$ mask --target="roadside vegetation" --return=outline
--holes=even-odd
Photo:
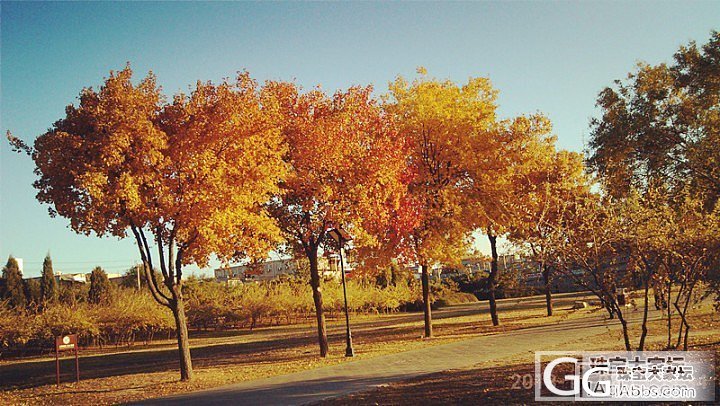
[[[170,338],[175,331],[172,315],[154,301],[149,292],[132,287],[134,280],[131,271],[126,275],[123,286],[110,285],[103,271],[97,268],[93,271],[90,284],[61,285],[55,293],[48,292],[50,299],[23,295],[23,306],[16,306],[8,298],[0,303],[0,360],[42,354],[52,351],[55,337],[64,334],[77,334],[82,348],[127,347]],[[290,276],[277,280],[228,285],[209,279],[189,277],[182,288],[187,302],[187,324],[190,331],[251,330],[262,327],[307,323],[313,320],[314,308],[310,287],[301,277]],[[418,282],[405,275],[403,279],[360,278],[347,281],[348,309],[354,315],[385,314],[420,309],[422,305],[421,288]],[[431,299],[434,307],[478,301],[473,294],[460,292],[455,282],[442,283],[438,281],[433,283]],[[337,280],[330,278],[322,281],[324,300],[324,311],[332,319],[340,318],[344,307],[342,287]]]

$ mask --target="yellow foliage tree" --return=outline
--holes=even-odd
[[[513,217],[508,228],[508,238],[516,244],[529,248],[533,260],[539,265],[543,278],[545,289],[547,316],[551,316],[553,312],[551,286],[553,276],[552,269],[557,266],[553,235],[561,225],[567,210],[573,210],[576,201],[589,193],[589,179],[586,174],[581,154],[563,150],[537,156],[537,163],[522,183],[517,186]]]
[[[401,206],[394,219],[395,244],[399,246],[405,259],[417,262],[421,266],[424,305],[425,337],[432,337],[432,322],[429,289],[429,268],[438,263],[454,263],[467,249],[468,238],[475,225],[472,220],[471,195],[467,192],[472,185],[465,162],[486,157],[475,157],[475,146],[481,144],[492,132],[495,120],[495,103],[496,93],[487,78],[471,78],[465,85],[459,86],[450,80],[439,80],[427,77],[424,69],[419,68],[420,77],[411,83],[400,77],[390,84],[390,93],[386,108],[396,121],[400,132],[408,145],[405,180],[407,191]]]
[[[525,200],[532,197],[527,193],[538,183],[537,175],[548,163],[554,152],[554,137],[550,136],[551,125],[548,119],[540,114],[520,116],[495,123],[487,137],[474,139],[473,155],[467,162],[467,169],[471,183],[470,191],[476,212],[472,222],[479,228],[484,229],[489,239],[491,250],[491,269],[487,283],[491,318],[494,326],[499,325],[495,293],[499,274],[497,244],[497,236],[506,234],[514,221],[522,221],[517,215]]]

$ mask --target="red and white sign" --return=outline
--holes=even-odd
[[[75,350],[77,347],[77,334],[69,334],[71,335],[58,336],[55,341],[56,351],[61,352],[59,351]]]

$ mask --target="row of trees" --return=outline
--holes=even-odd
[[[17,260],[11,255],[3,268],[0,280],[0,300],[5,300],[8,307],[20,309],[27,307],[35,307],[41,309],[59,300],[62,292],[63,299],[70,295],[67,289],[60,288],[54,274],[50,254],[44,258],[42,275],[39,281],[35,279],[23,279]],[[88,301],[92,303],[103,303],[109,301],[110,283],[107,275],[102,268],[96,266],[90,274],[90,287],[87,297]]]
[[[720,130],[720,34],[715,32],[707,44],[699,48],[694,42],[679,49],[672,65],[640,65],[624,82],[618,81],[600,93],[597,103],[603,116],[593,120],[588,161],[601,193],[590,191],[588,182],[579,182],[579,188],[562,188],[537,199],[538,204],[526,206],[528,218],[510,231],[511,239],[528,249],[541,265],[546,279],[551,278],[553,272],[576,281],[595,293],[608,310],[610,317],[617,317],[622,326],[626,348],[644,349],[647,333],[649,291],[653,290],[657,308],[664,308],[667,322],[667,348],[686,346],[690,327],[687,315],[693,304],[708,292],[703,287],[717,288],[720,265],[720,209],[718,205],[720,175],[718,171]],[[631,343],[625,307],[617,300],[616,289],[637,286],[641,291],[644,310],[637,344]],[[545,187],[555,187],[563,183],[552,182]]]
[[[693,42],[680,48],[674,56],[673,63],[655,65],[641,64],[627,79],[603,90],[598,97],[598,105],[603,111],[602,117],[592,121],[589,163],[599,176],[607,200],[618,200],[618,208],[604,217],[611,222],[614,217],[622,219],[620,226],[615,228],[623,238],[612,247],[625,252],[632,266],[639,271],[640,286],[644,289],[645,312],[638,347],[643,350],[646,334],[648,291],[651,287],[667,306],[667,347],[683,345],[686,350],[690,327],[686,316],[699,284],[716,282],[720,261],[720,209],[717,204],[720,193],[720,150],[717,146],[720,139],[720,33],[714,32],[706,45],[699,46]],[[672,311],[679,317],[677,339],[672,346]],[[630,347],[626,333],[626,347]]]
[[[30,302],[38,304],[56,300],[58,293],[57,283],[53,272],[52,261],[48,253],[43,262],[42,276],[39,282],[32,280],[24,281],[16,259],[10,256],[2,272],[2,278],[0,278],[0,299],[6,299],[10,305],[17,307],[21,307]]]
[[[558,246],[568,245],[585,226],[570,223],[583,200],[604,202],[582,206],[602,208],[624,178],[642,196],[660,181],[659,191],[679,191],[679,183],[703,192],[705,214],[713,206],[717,167],[717,65],[718,33],[702,51],[693,45],[680,50],[677,66],[657,74],[674,87],[664,93],[656,88],[657,80],[602,93],[599,103],[606,113],[594,126],[591,163],[604,186],[602,198],[593,192],[580,154],[556,150],[549,120],[540,114],[498,119],[495,90],[487,78],[470,78],[464,85],[429,77],[423,69],[412,83],[399,76],[381,99],[372,96],[372,87],[355,86],[328,96],[318,88],[305,92],[295,83],[270,81],[261,86],[245,72],[219,84],[198,82],[189,94],[179,94],[167,103],[152,74],[134,85],[130,67],[111,73],[99,90],[88,88],[81,92],[79,106],[69,106],[64,117],[30,147],[10,135],[13,146],[30,154],[36,164],[38,199],[50,205],[50,213],[68,218],[75,232],[125,238],[129,231],[138,246],[150,290],[156,301],[172,310],[176,324],[182,380],[192,377],[183,291],[183,267],[189,264],[206,265],[213,255],[224,261],[264,257],[269,249],[283,247],[308,259],[321,357],[328,349],[317,257],[327,246],[327,230],[341,226],[354,234],[360,260],[367,268],[396,258],[421,264],[426,337],[432,336],[429,269],[434,263],[453,263],[466,249],[472,231],[483,230],[491,244],[492,264],[488,283],[492,323],[500,324],[495,299],[498,237],[506,235],[523,242],[540,258],[548,289],[548,310],[551,314],[550,285],[553,251],[541,243],[548,234],[563,235]],[[564,255],[562,269],[577,267],[578,259]],[[663,69],[646,68],[637,78],[646,78]],[[153,279],[153,267],[158,266],[163,278]],[[652,123],[646,120],[667,105]],[[603,213],[589,218],[607,219]]]
[[[486,217],[467,216],[473,206],[464,194],[471,178],[466,163],[491,161],[514,162],[502,143],[513,143],[525,130],[536,131],[534,123],[547,120],[522,118],[509,123],[494,123],[494,92],[487,79],[473,79],[464,87],[422,76],[410,85],[399,79],[392,88],[391,99],[381,102],[371,96],[372,87],[351,87],[330,97],[318,89],[303,93],[295,83],[269,82],[260,87],[246,72],[220,84],[198,83],[189,95],[179,94],[169,104],[164,101],[152,73],[135,86],[130,67],[111,75],[97,92],[90,87],[81,93],[79,107],[69,106],[65,117],[37,139],[31,149],[14,138],[14,144],[32,155],[39,178],[35,183],[40,201],[50,204],[50,214],[69,218],[71,227],[79,233],[125,237],[128,230],[135,239],[153,298],[171,309],[176,320],[182,380],[192,376],[182,284],[182,267],[190,263],[205,266],[212,254],[224,261],[263,257],[280,243],[309,259],[321,357],[328,351],[317,258],[330,228],[342,226],[354,234],[357,245],[386,255],[374,255],[383,260],[397,255],[400,246],[405,260],[419,260],[423,266],[427,337],[432,335],[427,267],[462,248],[470,231]],[[156,265],[163,274],[160,282],[151,276]],[[452,103],[461,94],[460,105]],[[484,139],[495,146],[487,149]]]

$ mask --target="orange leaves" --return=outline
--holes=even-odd
[[[87,88],[82,91],[79,106],[69,106],[66,110],[66,117],[56,122],[50,131],[40,136],[35,142],[33,156],[40,178],[35,182],[39,201],[52,204],[52,210],[61,215],[70,218],[73,229],[83,233],[95,232],[101,235],[108,233],[123,236],[128,225],[126,215],[128,198],[135,198],[136,193],[128,187],[134,183],[136,189],[146,175],[142,161],[149,161],[153,165],[159,165],[156,149],[165,146],[165,136],[154,127],[154,121],[161,98],[153,77],[149,76],[136,87],[130,82],[132,73],[129,67],[119,72],[111,74],[99,91]]]
[[[266,107],[262,102],[261,90],[247,73],[241,73],[233,84],[228,82],[217,85],[210,83],[199,83],[189,96],[176,97],[173,103],[164,110],[160,117],[160,126],[169,136],[169,175],[164,183],[169,199],[163,202],[167,211],[173,213],[173,222],[183,227],[179,235],[191,240],[191,249],[186,255],[187,260],[203,265],[212,253],[225,260],[235,257],[262,256],[278,241],[279,231],[262,207],[277,190],[277,181],[285,175],[286,167],[282,160],[284,146],[277,123],[277,108],[272,105]]]
[[[83,89],[79,106],[68,106],[66,116],[36,140],[33,155],[40,177],[36,183],[39,201],[50,203],[55,212],[70,219],[74,231],[123,236],[131,223],[153,230],[167,247],[174,243],[183,250],[182,262],[204,265],[213,254],[225,260],[247,256],[260,257],[277,244],[282,235],[301,246],[319,247],[328,228],[341,225],[354,234],[356,245],[402,248],[407,256],[426,261],[449,259],[465,248],[466,238],[477,227],[510,228],[511,220],[535,211],[553,193],[570,193],[583,174],[579,156],[555,153],[549,120],[538,114],[497,122],[496,91],[487,78],[471,78],[463,85],[431,78],[422,70],[420,78],[410,83],[400,77],[390,85],[390,94],[380,101],[373,97],[373,87],[354,86],[329,96],[318,89],[303,92],[295,83],[271,82],[261,86],[244,71],[234,80],[220,83],[198,82],[189,94],[177,94],[167,103],[151,74],[135,85],[130,67],[111,73],[99,90]]]
[[[288,146],[286,160],[292,169],[282,184],[282,193],[273,206],[273,211],[291,239],[318,244],[326,229],[332,225],[341,225],[353,231],[359,243],[372,243],[372,233],[387,216],[387,207],[397,204],[400,172],[404,169],[402,158],[403,145],[377,101],[372,99],[372,87],[352,87],[345,91],[338,91],[331,98],[317,89],[303,94],[298,87],[291,83],[270,82],[264,88],[268,95],[273,95],[281,112],[283,134]]]
[[[119,72],[112,72],[98,92],[88,88],[81,93],[80,106],[67,108],[66,117],[58,121],[50,131],[36,139],[33,155],[40,178],[36,183],[39,200],[52,204],[57,213],[70,219],[73,229],[80,232],[123,236],[131,223],[148,229],[168,247],[176,243],[182,253],[182,262],[205,265],[212,253],[224,258],[248,254],[264,255],[279,238],[277,227],[262,207],[278,189],[277,182],[285,173],[283,141],[277,123],[277,106],[262,104],[263,95],[257,85],[246,73],[240,74],[235,83],[199,83],[190,95],[178,95],[167,105],[151,73],[137,85],[132,84],[132,72],[128,66]]]

